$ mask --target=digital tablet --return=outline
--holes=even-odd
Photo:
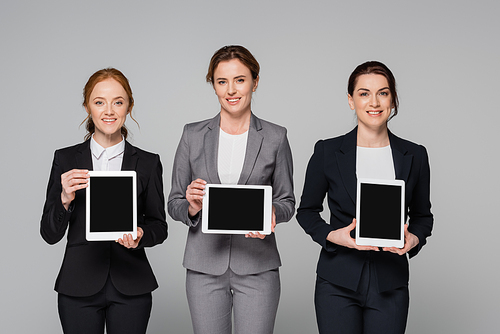
[[[203,198],[202,219],[202,233],[229,234],[246,234],[252,232],[258,232],[262,234],[271,234],[272,206],[272,187],[260,185],[233,185],[207,184],[205,188],[205,194]]]
[[[404,208],[405,184],[403,180],[392,180],[366,179],[360,178],[357,183],[356,224],[356,244],[381,247],[392,247],[403,248],[404,244],[404,227],[405,219]]]
[[[132,234],[134,241],[137,237],[137,194],[136,171],[89,171],[90,176],[88,186],[86,190],[86,239],[89,241],[95,241],[116,240],[123,237],[124,234]]]

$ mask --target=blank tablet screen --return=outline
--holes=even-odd
[[[133,177],[121,177],[117,176],[111,177],[100,177],[91,177],[90,197],[91,201],[90,210],[90,232],[133,231],[133,195],[132,191]]]
[[[264,189],[252,189],[214,187],[209,189],[209,198],[210,196],[208,215],[208,229],[213,230],[237,230],[260,231],[264,230]]]
[[[399,186],[362,183],[361,186],[360,220],[362,223],[359,227],[359,236],[365,238],[390,239],[400,239],[401,233],[401,195],[402,188]]]

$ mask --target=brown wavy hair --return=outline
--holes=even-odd
[[[388,120],[392,119],[392,118],[398,114],[398,110],[399,102],[396,87],[396,83],[394,75],[386,65],[380,62],[376,61],[368,61],[356,67],[354,71],[351,74],[348,81],[348,94],[353,96],[354,90],[358,80],[359,76],[366,74],[376,74],[384,76],[387,80],[392,99],[391,103],[393,108],[393,112]]]
[[[214,85],[214,73],[219,63],[224,61],[228,61],[233,59],[237,59],[243,63],[250,71],[254,80],[256,80],[259,74],[260,66],[258,62],[248,49],[242,46],[236,45],[229,45],[221,48],[215,52],[210,61],[208,72],[206,76],[206,81]]]
[[[129,103],[128,111],[127,112],[137,125],[138,124],[132,115],[132,110],[134,103],[133,94],[128,80],[121,71],[114,68],[105,68],[94,73],[88,80],[83,90],[83,107],[85,107],[88,113],[87,117],[83,120],[81,124],[86,123],[85,125],[87,132],[85,136],[85,140],[90,139],[95,130],[95,125],[90,115],[90,111],[88,107],[88,103],[92,92],[97,83],[109,79],[113,79],[120,83],[123,88],[128,95]],[[124,124],[121,129],[121,133],[126,140],[128,135],[128,130]]]

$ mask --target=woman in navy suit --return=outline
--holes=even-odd
[[[383,63],[373,61],[360,64],[350,76],[348,84],[348,100],[350,108],[356,112],[358,126],[350,132],[342,136],[317,142],[308,166],[297,219],[299,223],[312,239],[322,246],[318,264],[315,294],[315,305],[319,333],[385,333],[404,333],[405,329],[409,304],[408,278],[409,274],[407,255],[411,258],[419,252],[431,234],[433,223],[430,200],[430,171],[426,149],[422,146],[397,137],[388,130],[387,122],[398,113],[398,101],[395,79],[391,71]],[[392,247],[380,248],[369,246],[358,246],[353,238],[356,221],[356,187],[357,177],[384,179],[399,179],[405,181],[405,215],[409,219],[405,229],[405,243],[402,249]],[[326,223],[320,216],[326,194],[330,211],[330,224]],[[384,198],[374,198],[373,201],[384,201]]]
[[[58,310],[64,333],[104,333],[104,327],[109,334],[118,333],[140,334],[146,331],[152,305],[151,292],[158,286],[144,249],[161,243],[167,238],[167,227],[165,213],[161,163],[158,155],[147,152],[133,146],[126,141],[128,132],[124,124],[134,105],[131,88],[127,79],[119,70],[108,68],[96,72],[89,79],[84,89],[84,107],[88,114],[86,126],[88,132],[84,142],[55,152],[40,229],[43,239],[50,244],[55,244],[63,238],[67,230],[67,243],[64,258],[55,286],[58,296]],[[138,219],[137,238],[133,239],[130,233],[115,241],[100,241],[88,242],[85,237],[85,189],[88,183],[88,170],[102,170],[106,171],[133,170],[137,172],[137,205]],[[109,210],[121,210],[110,206]]]

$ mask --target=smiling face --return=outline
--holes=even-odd
[[[387,122],[391,114],[392,107],[392,98],[387,79],[383,75],[377,74],[363,74],[358,77],[353,93],[348,95],[349,107],[356,112],[359,127],[375,130],[379,130],[387,127]]]
[[[214,72],[214,80],[213,85],[221,106],[221,114],[225,114],[232,117],[239,117],[251,113],[251,102],[252,94],[257,87],[259,78],[253,79],[250,69],[243,64],[239,59],[232,59],[228,61],[223,61],[219,63]]]
[[[118,143],[122,140],[121,129],[125,122],[129,109],[129,98],[126,92],[120,83],[113,79],[106,79],[96,84],[90,95],[89,101],[85,108],[92,118],[95,125],[94,140],[104,147],[109,147]]]

